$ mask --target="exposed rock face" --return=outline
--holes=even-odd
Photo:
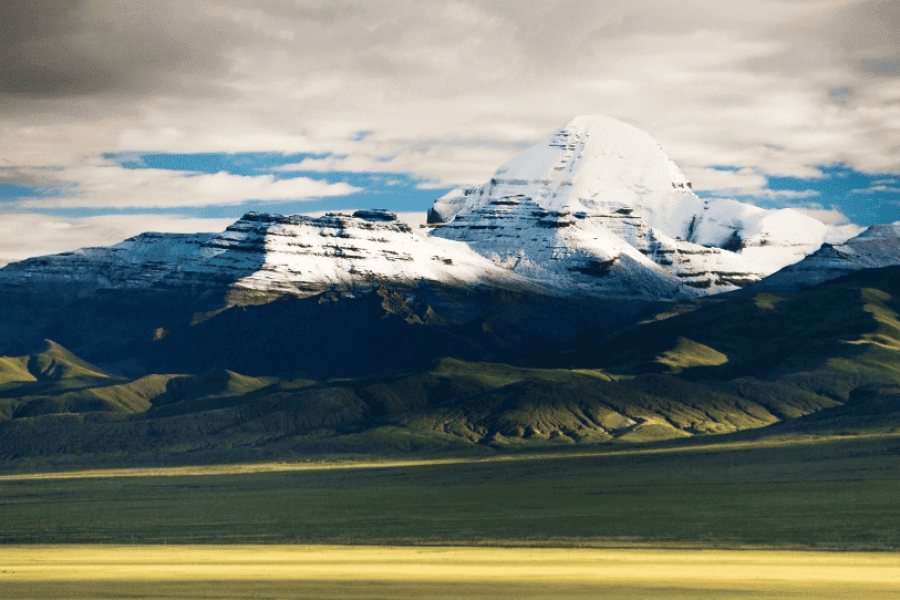
[[[891,224],[871,226],[860,234],[842,244],[825,244],[816,252],[753,286],[753,291],[792,291],[805,287],[817,285],[862,269],[886,267],[900,265],[900,221]]]
[[[474,188],[456,190],[436,201],[428,216],[436,237],[466,242],[472,249],[517,273],[555,288],[607,296],[669,298],[689,297],[732,290],[758,280],[814,251],[829,237],[841,237],[822,223],[792,210],[771,211],[729,200],[704,200],[693,194],[690,183],[648,134],[608,117],[577,117],[542,142],[502,166],[488,183]]]
[[[419,235],[386,210],[374,209],[315,217],[249,213],[219,234],[143,234],[107,248],[91,248],[14,263],[0,270],[0,290],[7,299],[25,299],[17,304],[25,317],[30,299],[37,298],[51,311],[64,304],[105,291],[137,291],[190,298],[194,312],[213,311],[228,305],[262,304],[284,295],[304,297],[327,291],[349,294],[383,283],[410,285],[431,281],[446,286],[474,286],[535,291],[555,296],[652,301],[684,298],[732,290],[757,281],[816,250],[823,242],[840,243],[850,236],[793,210],[770,211],[732,201],[697,198],[683,174],[646,133],[608,117],[578,117],[538,144],[502,166],[485,186],[452,192],[434,203],[428,220],[436,226],[430,235]]]
[[[0,284],[7,290],[63,284],[72,299],[101,289],[178,291],[187,293],[227,295],[231,303],[257,303],[282,295],[307,296],[336,287],[346,290],[371,287],[372,282],[387,281],[397,282],[434,281],[465,285],[489,281],[499,285],[514,283],[517,278],[461,244],[419,235],[386,210],[357,211],[354,216],[330,215],[319,217],[270,215],[249,213],[219,234],[175,234],[145,233],[107,248],[91,248],[23,261],[0,269]]]

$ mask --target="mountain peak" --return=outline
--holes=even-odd
[[[465,242],[482,255],[521,274],[558,287],[575,287],[591,293],[672,298],[727,291],[754,282],[816,250],[830,232],[823,223],[794,211],[771,211],[730,200],[697,198],[689,181],[653,138],[644,131],[610,117],[593,115],[575,117],[543,140],[502,165],[486,185],[453,191],[436,201],[427,216],[436,236]]]
[[[527,191],[526,195],[544,210],[592,213],[645,205],[652,210],[660,210],[667,200],[690,193],[691,184],[653,138],[638,128],[606,116],[593,115],[575,117],[542,142],[533,146],[500,167],[489,182],[493,186],[504,186],[511,194],[515,188]],[[466,195],[466,190],[455,190],[437,201],[432,209],[431,222],[446,222],[465,208],[471,207],[477,200]]]

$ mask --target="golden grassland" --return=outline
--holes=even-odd
[[[573,549],[352,546],[7,546],[0,555],[0,597],[24,600],[43,598],[109,598],[128,597],[161,598],[436,598],[726,598],[896,598],[900,593],[900,556],[887,553],[820,553],[812,552]]]

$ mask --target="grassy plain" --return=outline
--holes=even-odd
[[[309,546],[88,546],[6,547],[0,559],[0,596],[30,600],[53,598],[249,598],[432,598],[437,599],[508,598],[719,598],[896,598],[900,567],[897,557],[888,554],[733,551],[663,551],[508,548],[428,548]]]
[[[7,543],[207,543],[496,544],[565,546],[592,545],[601,546],[890,550],[900,549],[899,471],[900,435],[812,439],[611,450],[606,453],[525,455],[477,459],[329,464],[282,464],[13,475],[0,477],[0,541]]]

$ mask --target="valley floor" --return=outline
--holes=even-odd
[[[900,435],[872,435],[816,439],[790,439],[610,449],[606,451],[454,458],[347,463],[310,463],[185,467],[8,475],[0,476],[0,544],[276,544],[505,545],[563,547],[757,549],[855,551],[900,549],[900,505],[897,501]]]
[[[19,600],[126,598],[288,598],[430,598],[434,599],[509,598],[665,598],[669,599],[796,598],[897,598],[900,564],[892,554],[755,551],[696,551],[491,548],[425,548],[370,546],[102,546],[6,546],[0,558],[0,596]]]

